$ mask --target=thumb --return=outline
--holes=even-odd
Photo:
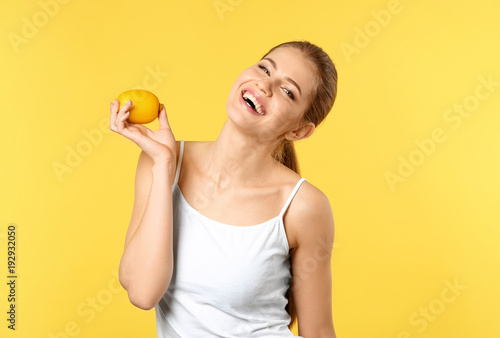
[[[158,116],[159,122],[159,128],[162,129],[170,129],[170,127],[167,116],[164,104],[160,104],[162,105],[162,108],[159,114],[159,118]]]

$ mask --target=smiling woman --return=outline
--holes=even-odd
[[[133,305],[146,310],[155,308],[158,337],[253,336],[293,337],[290,327],[297,319],[299,337],[335,337],[332,315],[330,262],[334,237],[334,222],[329,200],[324,193],[301,177],[293,145],[294,141],[309,137],[330,111],[336,98],[337,76],[335,67],[328,55],[319,47],[306,41],[292,41],[274,47],[256,64],[244,70],[233,83],[226,105],[227,118],[217,139],[213,141],[192,141],[176,140],[170,128],[164,106],[159,114],[160,130],[153,130],[126,121],[130,103],[119,109],[116,99],[111,108],[110,129],[134,141],[142,150],[137,165],[135,199],[120,266],[120,281]],[[318,248],[326,252],[318,258]]]

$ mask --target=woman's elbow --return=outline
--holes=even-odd
[[[128,297],[131,303],[135,306],[143,310],[147,311],[153,309],[159,301],[160,300],[156,297],[146,296],[141,294],[128,291]]]

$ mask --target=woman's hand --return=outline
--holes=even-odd
[[[140,148],[152,158],[155,163],[166,162],[176,164],[176,143],[175,138],[170,128],[164,105],[162,103],[162,109],[159,114],[159,130],[151,130],[140,124],[131,123],[126,121],[130,114],[129,110],[133,102],[130,99],[119,111],[119,101],[115,99],[111,106],[110,129],[115,132],[122,135],[136,143]]]

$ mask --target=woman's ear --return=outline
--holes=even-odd
[[[297,141],[301,139],[304,139],[310,136],[314,132],[315,128],[315,127],[314,123],[310,122],[306,122],[306,123],[302,125],[298,128],[289,132],[285,135],[285,138],[292,141]]]

